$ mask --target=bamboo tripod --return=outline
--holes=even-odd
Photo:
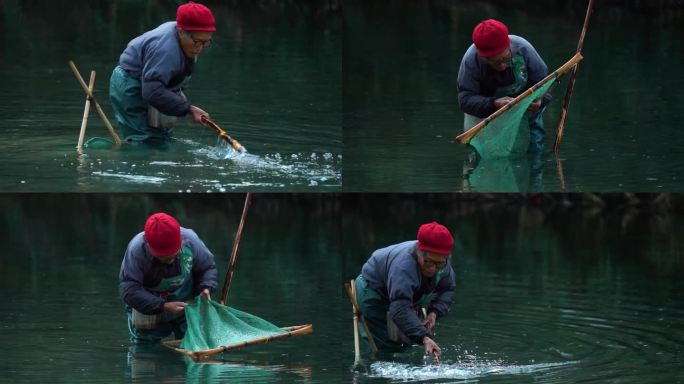
[[[374,338],[370,331],[365,319],[362,315],[361,311],[356,299],[355,280],[353,279],[348,283],[344,284],[347,293],[352,303],[352,307],[354,330],[355,352],[355,357],[357,361],[360,359],[360,351],[358,327],[358,321],[360,320],[366,334],[372,350],[374,353],[378,351],[377,345],[375,343]]]
[[[96,100],[93,93],[95,79],[96,75],[95,71],[91,71],[89,81],[87,85],[72,60],[68,62],[70,68],[74,74],[86,95],[86,99],[83,117],[78,140],[76,149],[79,153],[82,152],[84,138],[89,114],[91,106],[94,104],[96,111],[102,120],[117,146],[121,144],[121,140],[116,132],[99,104]]]

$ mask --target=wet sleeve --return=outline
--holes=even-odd
[[[469,57],[464,57],[459,68],[458,77],[458,99],[460,108],[463,112],[477,117],[484,118],[495,112],[494,102],[495,98],[486,96],[480,95],[481,86],[480,71],[475,64],[473,59]]]
[[[419,284],[417,277],[412,275],[408,270],[403,268],[394,267],[390,268],[388,282],[388,291],[390,303],[389,310],[390,316],[397,326],[404,334],[416,343],[422,344],[422,340],[427,334],[427,330],[421,322],[412,307],[413,299],[413,293],[417,288]]]
[[[453,302],[453,298],[455,289],[455,274],[451,266],[448,267],[447,273],[439,282],[435,290],[435,295],[428,307],[427,312],[436,312],[438,319],[444,316],[448,313]]]
[[[120,279],[119,292],[122,299],[126,304],[144,314],[154,314],[161,313],[165,302],[162,298],[147,291],[143,286],[144,276],[144,272],[139,254],[133,245],[129,244],[126,250],[121,267],[119,278]]]
[[[185,116],[188,112],[190,108],[190,102],[181,96],[170,90],[168,86],[173,78],[175,72],[180,72],[183,68],[173,68],[180,61],[169,50],[163,47],[152,47],[145,54],[143,58],[143,65],[141,77],[142,97],[147,102],[164,114],[172,116]]]
[[[200,291],[207,288],[213,293],[217,287],[217,271],[213,255],[203,242],[199,238],[194,231],[192,231],[190,236],[192,240],[194,261],[193,264],[193,276],[198,280],[198,288]]]

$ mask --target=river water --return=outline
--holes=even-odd
[[[480,20],[495,18],[504,22],[511,33],[528,39],[553,71],[574,55],[585,14],[586,2],[555,2],[547,7],[530,5],[524,2],[488,1],[353,1],[346,1],[343,11],[344,29],[343,95],[344,189],[350,191],[411,191],[436,192],[469,190],[477,192],[558,191],[682,191],[684,167],[684,137],[678,133],[684,115],[679,91],[684,85],[684,78],[679,71],[684,63],[684,14],[678,6],[660,12],[632,11],[619,2],[597,2],[584,45],[584,59],[580,64],[559,157],[548,155],[538,159],[517,158],[483,164],[469,183],[463,180],[464,147],[454,140],[463,130],[463,116],[457,101],[457,73],[463,55],[470,44],[472,30]],[[564,81],[553,90],[555,99],[545,111],[546,145],[552,148],[566,85]]]
[[[0,288],[6,300],[0,319],[4,352],[0,364],[4,382],[219,382],[343,382],[376,383],[411,381],[429,382],[540,383],[643,383],[682,382],[684,314],[684,238],[682,213],[659,212],[648,205],[624,208],[618,195],[607,208],[583,207],[571,197],[569,206],[507,194],[488,200],[472,195],[397,195],[255,194],[247,218],[228,304],[282,326],[313,323],[313,334],[235,350],[210,362],[196,363],[165,347],[131,345],[122,304],[118,296],[118,273],[125,245],[141,229],[148,214],[161,210],[174,214],[184,226],[194,229],[215,255],[221,284],[245,194],[180,195],[176,194],[6,194],[0,196],[0,232],[7,251],[0,259]],[[438,322],[435,339],[443,349],[440,366],[425,361],[419,345],[402,354],[367,356],[354,363],[351,310],[341,284],[356,275],[373,249],[415,237],[417,225],[432,219],[445,223],[457,236],[451,263],[456,271],[457,290],[451,313]]]
[[[233,158],[212,130],[190,122],[188,118],[180,119],[174,131],[175,142],[162,150],[130,145],[117,150],[87,148],[82,155],[75,152],[86,96],[66,63],[72,59],[87,83],[91,69],[96,71],[95,96],[112,124],[114,119],[108,96],[110,75],[126,45],[133,38],[175,17],[176,1],[142,3],[90,1],[39,3],[27,1],[3,2],[0,14],[1,49],[0,72],[3,82],[0,98],[0,141],[5,145],[1,154],[0,191],[111,191],[216,192],[236,190],[267,191],[331,191],[341,189],[342,137],[340,120],[341,102],[341,48],[340,15],[334,4],[279,8],[277,4],[251,8],[248,3],[211,5],[218,21],[212,47],[201,55],[186,94],[193,103],[208,112],[216,123],[247,148],[250,156]],[[105,127],[93,108],[90,113],[86,137],[109,137]]]

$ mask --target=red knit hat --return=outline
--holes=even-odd
[[[454,243],[453,237],[446,227],[434,221],[433,222],[421,225],[418,231],[417,237],[418,241],[418,248],[423,250],[441,254],[450,254]]]
[[[504,24],[497,20],[493,19],[489,19],[481,22],[474,28],[472,35],[472,39],[480,55],[484,57],[488,57],[495,56],[501,53],[510,46],[510,41],[508,29]]]
[[[179,6],[177,10],[177,17],[176,19],[178,28],[188,31],[215,31],[215,19],[210,9],[203,5],[191,1],[186,4]]]
[[[171,216],[165,213],[155,213],[148,218],[145,225],[144,232],[145,239],[150,250],[153,256],[158,257],[164,257],[169,256],[175,253],[180,249],[182,241],[181,236],[180,226],[177,220]]]

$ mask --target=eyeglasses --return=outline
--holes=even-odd
[[[434,266],[439,270],[443,269],[446,265],[447,264],[447,260],[443,261],[436,261],[431,259],[425,258],[423,260],[424,267],[429,268],[433,266]]]
[[[507,52],[504,56],[494,60],[491,58],[485,58],[488,64],[492,65],[493,66],[498,66],[504,63],[506,63],[512,59],[512,53],[510,49],[510,48],[505,52]]]
[[[206,49],[211,47],[212,43],[212,39],[207,40],[205,41],[196,39],[192,36],[191,32],[185,31],[183,31],[185,35],[191,39],[193,43],[193,47],[195,48],[199,48]]]

